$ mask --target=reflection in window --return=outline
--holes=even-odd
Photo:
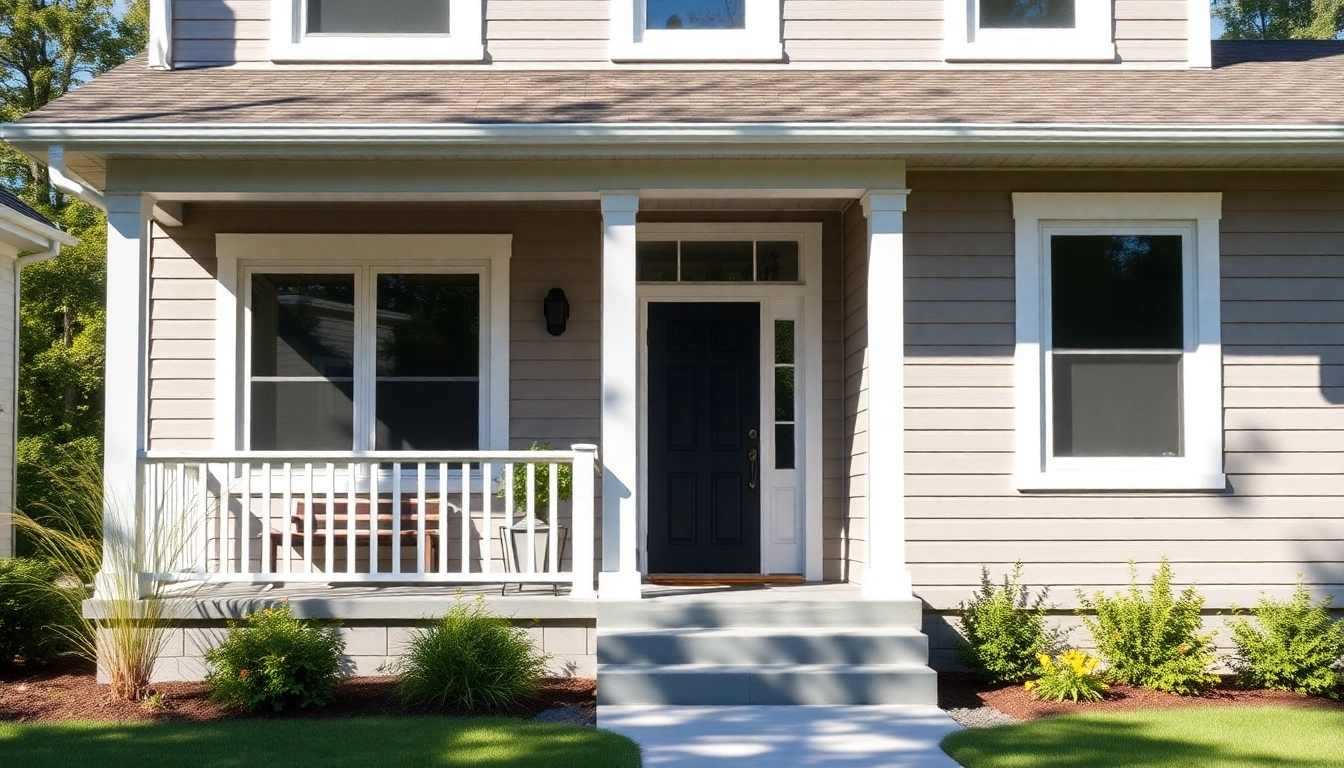
[[[1075,28],[1075,0],[980,0],[979,28],[1038,29]],[[1090,0],[1097,3],[1103,0]]]
[[[306,31],[310,34],[447,34],[449,30],[449,0],[324,0],[307,0],[306,15]]]
[[[796,463],[795,434],[796,430],[795,333],[796,323],[792,320],[776,320],[775,325],[775,363],[774,367],[775,387],[775,469],[794,469]]]
[[[656,30],[697,29],[745,29],[745,0],[646,0],[645,11],[645,29]]]
[[[753,256],[753,242],[747,241],[711,242],[685,241],[681,243],[680,260],[680,279],[687,282],[750,282],[754,279]]]
[[[678,242],[642,241],[637,244],[637,280],[645,282],[676,282],[678,278]]]
[[[802,282],[799,241],[761,241],[741,240],[719,241],[684,240],[680,241],[641,241],[636,245],[637,279],[642,282],[760,282],[795,283]]]

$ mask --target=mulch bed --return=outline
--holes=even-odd
[[[1286,706],[1310,708],[1344,709],[1344,702],[1320,697],[1306,697],[1287,691],[1239,689],[1226,682],[1208,693],[1200,696],[1182,696],[1122,685],[1112,685],[1105,701],[1085,704],[1047,702],[1039,700],[1020,685],[994,686],[984,684],[971,674],[940,673],[938,677],[939,691],[939,706],[945,709],[991,707],[1017,720],[1032,720],[1048,716],[1096,712],[1111,712],[1148,709],[1243,706]]]
[[[206,721],[239,717],[284,718],[346,718],[364,716],[441,714],[467,716],[469,712],[409,710],[401,706],[396,694],[394,677],[353,677],[339,687],[336,700],[325,707],[247,715],[227,711],[209,701],[205,683],[162,683],[152,688],[166,699],[163,708],[149,710],[136,703],[116,701],[110,695],[107,686],[96,683],[94,664],[82,659],[65,659],[34,669],[20,665],[0,673],[0,721],[21,722],[102,721]],[[500,714],[528,718],[550,709],[567,706],[595,707],[596,684],[593,679],[569,678],[547,678],[541,695],[531,703]]]

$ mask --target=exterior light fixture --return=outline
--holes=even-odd
[[[549,291],[544,301],[544,315],[548,332],[554,336],[559,336],[564,333],[570,313],[569,303],[564,291],[559,288],[554,288]]]

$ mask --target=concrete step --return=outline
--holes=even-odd
[[[725,666],[710,664],[661,665],[601,665],[599,669],[598,705],[621,704],[712,705],[937,705],[936,674],[925,665],[912,663],[887,665],[826,665],[766,664]]]
[[[700,600],[678,597],[674,599],[655,598],[636,601],[598,603],[597,627],[605,629],[757,628],[825,627],[830,628],[863,627],[898,627],[921,628],[922,605],[919,600],[888,601],[763,599],[755,601],[746,599],[730,600],[718,598]]]
[[[662,664],[667,665],[698,664],[746,665],[757,664],[841,664],[874,665],[912,663],[927,664],[929,650],[927,637],[910,627],[792,628],[751,628],[614,629],[599,628],[597,635],[597,660],[600,665]]]

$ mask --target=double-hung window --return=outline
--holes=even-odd
[[[242,322],[234,332],[237,342],[237,439],[241,448],[262,451],[470,451],[505,447],[507,440],[507,258],[508,236],[452,236],[220,235],[220,253],[238,282],[236,312],[221,311],[221,326],[234,314]]]
[[[1222,199],[1216,194],[1014,194],[1016,225],[1017,344],[1015,362],[1017,484],[1022,490],[1166,490],[1223,488],[1218,223]]]
[[[781,33],[781,3],[777,0],[611,0],[610,56],[613,61],[780,61],[783,56]]]
[[[1111,0],[944,0],[945,27],[944,56],[949,61],[997,60],[1002,61],[1114,61],[1116,54],[1113,31],[1113,12]]]
[[[482,0],[287,0],[271,0],[271,59],[277,61],[416,61],[433,62],[456,61],[478,62],[484,57]]]

